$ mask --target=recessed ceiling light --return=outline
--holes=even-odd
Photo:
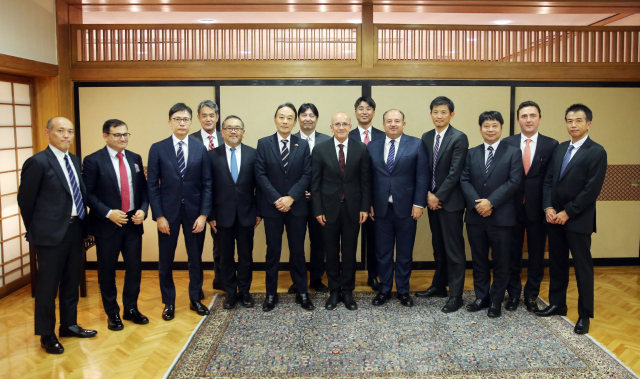
[[[251,51],[240,51],[241,54],[251,54]]]
[[[218,22],[217,21],[213,19],[202,19],[198,20],[198,22],[206,24],[210,24]]]
[[[360,24],[362,22],[361,19],[351,19],[346,22],[357,24]]]
[[[512,20],[496,20],[492,22],[495,24],[500,25],[506,25],[512,23]]]
[[[466,41],[471,42],[476,41],[476,38],[467,38]]]

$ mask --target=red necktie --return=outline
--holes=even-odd
[[[526,139],[526,144],[523,155],[523,163],[525,174],[526,175],[528,174],[531,164],[531,154],[530,143],[531,139]]]
[[[368,130],[365,130],[365,136],[364,141],[363,141],[365,145],[369,145],[368,144],[370,141],[368,134]]]
[[[209,142],[208,151],[209,151],[215,148],[214,144],[213,143],[213,136],[209,136],[208,139],[209,137]]]
[[[346,162],[344,153],[343,149],[344,145],[343,144],[339,144],[339,164],[342,176],[344,176],[344,174],[346,166]],[[342,196],[342,201],[344,201],[345,197],[344,192]]]
[[[120,183],[121,195],[121,207],[123,212],[128,212],[130,208],[130,202],[129,179],[127,173],[126,167],[124,162],[122,153],[118,153],[117,156],[119,160]]]

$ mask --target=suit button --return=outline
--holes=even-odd
[[[484,186],[488,185],[486,184],[485,182]]]

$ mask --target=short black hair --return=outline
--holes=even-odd
[[[203,107],[208,107],[212,109],[216,115],[219,115],[219,108],[217,104],[214,101],[210,100],[203,100],[198,106],[197,110],[197,114],[200,115],[200,112]]]
[[[496,111],[486,111],[482,113],[481,113],[479,117],[479,126],[481,127],[485,121],[492,121],[494,120],[499,122],[501,126],[504,124],[504,120],[500,112]]]
[[[517,118],[519,118],[519,114],[520,110],[526,107],[531,107],[531,106],[535,107],[538,111],[538,116],[541,117],[541,110],[538,104],[532,101],[525,101],[519,104],[517,111]]]
[[[570,106],[565,112],[565,122],[569,112],[583,111],[585,114],[587,123],[592,121],[592,111],[586,105],[579,103]]]
[[[311,109],[314,115],[318,118],[319,118],[319,113],[315,105],[311,103],[304,103],[299,107],[297,115],[300,116],[300,114],[305,112],[309,109]]]
[[[104,134],[109,134],[110,132],[111,127],[117,127],[123,125],[127,126],[128,130],[128,126],[123,121],[116,119],[110,119],[106,121],[105,122],[102,129]]]
[[[365,102],[370,106],[372,107],[375,112],[376,108],[376,104],[374,100],[370,97],[362,96],[356,100],[354,107],[354,108],[356,111],[361,102]]]
[[[244,124],[241,118],[237,116],[233,115],[228,115],[224,120],[221,125],[221,128],[223,128],[227,120],[228,121],[230,119],[236,119],[240,121],[242,125],[243,130],[244,128]]]
[[[401,114],[403,122],[405,121],[405,116],[404,112],[398,109],[394,108],[387,110],[383,115],[383,123],[386,122],[386,115],[391,111],[397,111]]]
[[[279,105],[274,115],[274,120],[277,116],[277,114],[279,110],[285,107],[289,108],[293,111],[294,115],[294,120],[297,120],[297,113],[295,107],[292,103],[288,102],[285,103],[280,105]]]
[[[452,100],[444,96],[438,96],[431,102],[430,107],[430,112],[433,110],[434,106],[445,105],[448,107],[450,113],[453,113],[455,108],[454,104]]]
[[[178,103],[174,105],[170,108],[169,115],[169,119],[176,113],[182,111],[187,111],[189,114],[191,119],[192,117],[192,110],[190,107],[183,103]]]

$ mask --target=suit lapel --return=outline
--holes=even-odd
[[[219,164],[223,165],[225,174],[230,181],[233,182],[233,180],[230,169],[230,162],[227,157],[227,153],[226,148],[225,146],[222,150],[222,153],[218,151],[215,152],[219,155],[217,164]],[[241,154],[241,160],[245,155],[246,154]],[[244,173],[242,170],[239,171]]]
[[[48,160],[51,166],[61,182],[64,188],[70,196],[72,195],[70,190],[69,185],[63,171],[59,161],[51,149],[47,147],[47,154]]]
[[[105,169],[118,194],[120,194],[120,189],[118,185],[117,175],[115,171],[114,167],[112,163],[112,158],[109,153],[107,147],[105,146],[103,155],[103,159],[100,160],[100,164],[106,165]]]
[[[169,138],[165,140],[166,142],[164,146],[166,153],[173,165],[179,177],[181,175],[177,157],[176,151],[173,144],[173,137],[169,137]]]
[[[394,168],[395,166],[401,157],[404,153],[406,149],[407,145],[407,138],[405,138],[405,142],[401,143],[399,142],[397,147],[397,151],[396,155],[394,159]]]
[[[272,136],[272,142],[271,144],[272,150],[277,161],[281,163],[279,165],[284,174],[285,171],[284,168],[282,164],[282,157],[280,148],[279,143],[279,141],[277,133]]]
[[[187,144],[188,154],[187,161],[185,171],[185,176],[190,169],[195,158],[195,154],[199,151],[195,144],[189,143]]]
[[[436,167],[438,163],[439,163],[442,156],[447,147],[451,140],[452,128],[453,127],[449,125],[449,127],[445,133],[440,144],[438,151],[438,155],[436,161]],[[433,150],[433,141],[432,143],[432,152]],[[434,137],[435,139],[435,135],[434,133]]]
[[[299,149],[298,142],[300,139],[292,134],[290,134],[289,139],[289,149],[290,153],[289,158],[289,166],[290,168]],[[288,173],[290,170],[286,172]]]
[[[485,182],[488,176],[485,170],[486,165],[485,160],[485,149],[484,144],[481,144],[477,150],[476,155],[476,159],[478,163],[478,167],[479,167],[485,180]]]
[[[565,177],[567,173],[575,164],[578,161],[587,153],[587,149],[591,146],[591,141],[587,136],[587,139],[583,144],[576,152],[567,165],[567,166],[559,179],[560,180]],[[568,145],[567,148],[568,150]]]
[[[498,145],[498,147],[495,153],[488,171],[486,174],[487,179],[489,177],[504,153],[505,152],[507,148],[507,144],[502,142]]]
[[[332,139],[332,143],[330,144],[326,144],[328,145],[327,149],[329,152],[329,158],[332,163],[333,163],[334,167],[337,171],[339,173],[341,172],[337,155],[335,143],[333,140],[333,136]],[[346,173],[346,168],[345,171]]]
[[[129,165],[132,184],[132,190],[135,191],[137,184],[137,170],[135,166],[135,163],[134,158],[131,153],[125,150],[126,152],[126,157]],[[135,201],[135,196],[134,199]]]

